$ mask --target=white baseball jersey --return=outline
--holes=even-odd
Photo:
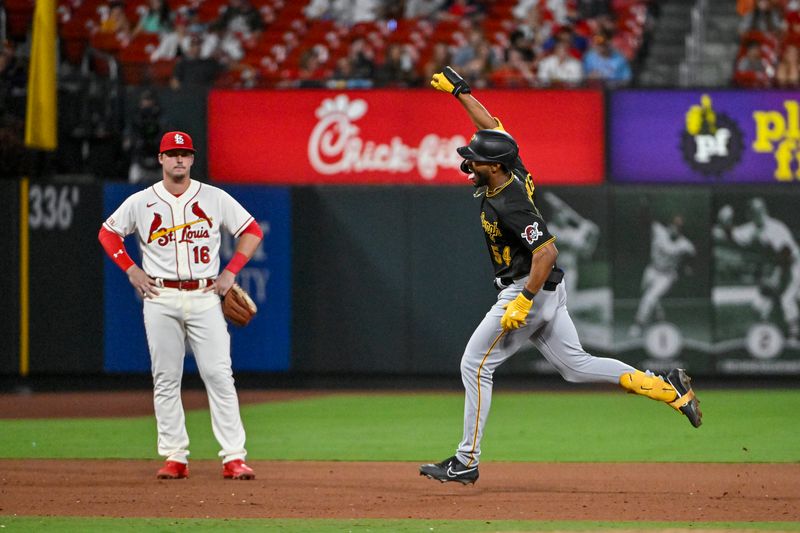
[[[793,261],[800,261],[800,249],[788,227],[782,222],[769,216],[765,216],[763,226],[759,227],[753,222],[749,222],[737,227],[732,230],[732,236],[735,242],[743,247],[752,244],[755,239],[763,246],[768,247],[775,252],[780,252],[784,247],[790,250]]]
[[[105,228],[123,237],[136,232],[142,256],[142,268],[150,277],[171,280],[185,280],[213,278],[219,274],[220,231],[223,226],[236,238],[254,219],[236,200],[223,190],[201,182],[190,180],[190,185],[184,193],[177,197],[168,192],[162,182],[131,195],[120,206],[103,224]]]
[[[658,222],[652,222],[652,229],[651,256],[651,265],[656,269],[662,272],[671,273],[676,272],[683,255],[693,255],[696,253],[693,245],[685,236],[681,235],[676,239],[672,239],[667,228],[662,224]]]

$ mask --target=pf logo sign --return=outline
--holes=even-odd
[[[690,167],[706,176],[715,176],[719,177],[724,173],[734,168],[739,162],[744,149],[743,134],[735,121],[724,113],[716,111],[713,107],[713,103],[709,95],[705,94],[701,98],[700,104],[691,106],[685,117],[686,127],[681,133],[681,148],[684,159]]]

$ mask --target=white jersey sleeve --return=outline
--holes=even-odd
[[[222,223],[231,234],[237,239],[241,234],[250,224],[254,219],[241,204],[225,191],[220,190],[220,197],[222,217]]]
[[[117,234],[123,238],[136,231],[137,227],[136,206],[138,202],[138,197],[142,195],[143,191],[130,196],[107,218],[103,225],[107,229]]]

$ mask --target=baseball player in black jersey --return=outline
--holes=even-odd
[[[477,189],[475,196],[480,199],[480,220],[495,273],[494,283],[499,292],[497,300],[475,330],[466,347],[461,362],[461,372],[466,394],[463,437],[455,455],[441,462],[421,465],[420,474],[443,482],[452,481],[468,484],[477,481],[481,441],[491,402],[494,371],[529,339],[568,382],[603,382],[619,384],[628,391],[667,403],[685,415],[694,427],[700,427],[702,414],[689,377],[683,369],[674,369],[664,377],[640,371],[616,359],[594,357],[584,351],[566,307],[567,296],[562,272],[557,266],[556,236],[550,234],[546,224],[534,203],[534,186],[531,176],[520,159],[517,143],[471,93],[468,84],[449,66],[441,73],[434,74],[431,84],[436,89],[454,95],[478,129],[467,146],[456,149],[464,160],[461,167]]]

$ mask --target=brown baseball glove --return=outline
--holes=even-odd
[[[242,327],[247,325],[256,313],[257,309],[256,305],[250,296],[238,284],[234,284],[229,290],[224,297],[222,303],[223,314],[228,321],[234,325]]]

